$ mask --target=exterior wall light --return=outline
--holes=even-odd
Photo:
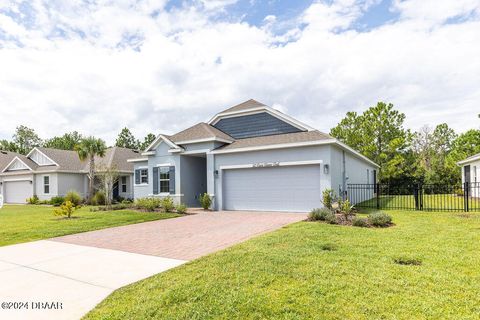
[[[324,166],[324,174],[329,174],[329,166],[330,165],[326,164]]]
[[[217,170],[214,171],[215,177],[218,177],[219,175],[219,171]]]

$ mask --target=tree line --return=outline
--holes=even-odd
[[[345,143],[380,165],[378,176],[379,182],[394,183],[454,184],[461,181],[461,174],[457,162],[480,152],[480,130],[474,129],[458,134],[444,122],[433,127],[425,126],[415,132],[405,128],[404,123],[406,118],[405,114],[395,109],[391,103],[380,102],[361,113],[350,112],[330,131],[330,135]],[[34,130],[25,126],[18,126],[11,140],[0,140],[0,150],[11,151],[26,154],[34,147],[39,146],[67,150],[75,150],[80,143],[87,138],[75,131],[44,140],[37,135]],[[115,146],[139,150],[144,150],[154,141],[156,136],[150,133],[141,140],[137,139],[128,128],[123,128],[116,139]]]
[[[380,182],[389,183],[455,184],[461,181],[461,172],[457,162],[480,152],[480,129],[471,129],[463,133],[458,134],[444,122],[432,128],[426,125],[418,131],[414,132],[404,127],[405,114],[395,110],[393,105],[382,102],[378,102],[377,105],[369,108],[361,114],[354,112],[348,112],[338,125],[331,129],[330,134],[358,151],[380,165],[378,176]]]
[[[0,150],[15,152],[25,155],[35,147],[42,147],[66,150],[76,150],[76,147],[80,145],[82,141],[93,137],[87,137],[75,131],[44,140],[43,141],[33,129],[22,125],[17,127],[11,140],[0,140]],[[135,138],[131,131],[127,128],[123,128],[116,139],[115,146],[138,150],[144,150],[155,140],[156,136],[152,133],[147,134],[142,141]],[[104,144],[106,143],[102,140]]]

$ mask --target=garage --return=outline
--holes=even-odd
[[[4,203],[26,203],[26,199],[33,196],[33,187],[31,181],[27,180],[23,180],[19,181],[6,181],[3,183]]]
[[[222,188],[223,190],[223,208],[226,210],[247,210],[270,211],[303,212],[307,212],[314,208],[321,207],[320,176],[320,165],[300,165],[268,167],[233,169],[223,170]]]

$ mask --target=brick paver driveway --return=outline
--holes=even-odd
[[[223,211],[219,212],[204,212],[194,215],[177,218],[118,227],[66,236],[53,239],[52,240],[74,244],[97,247],[183,260],[191,260],[199,257],[225,248],[260,234],[277,229],[285,225],[306,219],[306,214],[294,213],[254,212],[230,211]]]

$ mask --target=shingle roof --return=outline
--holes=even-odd
[[[16,157],[20,158],[22,161],[26,162],[26,164],[30,166],[31,164],[34,165],[34,162],[33,164],[29,162],[28,163],[29,159],[22,155],[17,153],[8,151],[2,151],[4,150],[0,151],[0,173],[5,169],[7,165],[9,165],[12,160]]]
[[[171,141],[175,143],[183,141],[187,141],[194,140],[212,138],[218,138],[233,141],[234,139],[230,136],[223,132],[208,124],[204,123],[199,123],[195,125],[172,136],[168,137]]]
[[[37,171],[48,171],[52,170],[69,171],[80,171],[84,169],[87,163],[86,161],[82,161],[80,160],[77,152],[75,151],[39,147],[37,149],[58,164],[60,166],[42,166],[38,167]]]
[[[223,113],[241,111],[259,107],[263,107],[267,106],[253,99],[251,99],[249,100],[229,108],[219,113],[219,114]]]
[[[95,159],[95,165],[97,170],[101,170],[106,167],[110,168],[113,166],[119,171],[133,171],[134,167],[133,163],[126,162],[129,159],[133,159],[141,157],[141,154],[137,151],[131,149],[118,147],[114,147],[107,149],[105,156],[103,158],[97,157]],[[85,166],[85,170],[88,170],[88,164]]]
[[[296,143],[314,141],[334,139],[329,135],[316,130],[310,131],[293,133],[249,138],[235,140],[233,143],[226,145],[215,150],[228,150],[251,147],[263,146],[280,144],[291,143]]]

